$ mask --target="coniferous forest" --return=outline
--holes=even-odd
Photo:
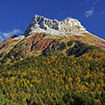
[[[105,105],[105,51],[104,51],[97,47],[87,45],[78,41],[71,41],[66,43],[62,42],[60,45],[60,49],[56,50],[45,49],[42,53],[41,55],[34,57],[25,59],[15,62],[11,62],[11,64],[9,64],[5,65],[1,60],[0,73],[0,105]],[[75,43],[74,47],[73,43]],[[3,60],[5,60],[5,56],[4,58]]]

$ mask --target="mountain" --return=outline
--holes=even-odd
[[[0,105],[104,105],[105,103],[105,40],[102,39],[92,34],[85,29],[77,19],[69,18],[61,21],[48,19],[42,16],[36,15],[32,18],[31,22],[25,31],[23,35],[18,35],[20,36],[13,35],[6,39],[0,43]]]
[[[54,20],[48,19],[38,15],[35,15],[32,19],[30,25],[28,26],[26,32],[25,30],[25,34],[34,33],[32,32],[36,33],[34,32],[43,33],[44,33],[52,35],[57,35],[62,36],[75,35],[73,34],[78,35],[80,35],[78,36],[83,35],[81,34],[87,32],[86,30],[81,24],[78,20],[72,18],[68,18],[62,21],[59,21],[55,19]]]
[[[0,52],[1,62],[4,63],[9,63],[13,61],[22,60],[22,59],[34,56],[38,56],[39,55],[46,49],[59,49],[62,42],[66,43],[71,40],[79,41],[85,43],[85,44],[99,47],[104,50],[105,50],[105,41],[99,38],[94,35],[93,35],[87,31],[86,30],[77,19],[70,18],[64,19],[66,20],[59,21],[55,19],[53,20],[37,15],[36,15],[32,18],[31,22],[27,28],[23,35],[18,35],[20,36],[13,35],[8,38],[2,42],[0,44]]]

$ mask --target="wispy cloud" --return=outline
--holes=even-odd
[[[23,32],[19,30],[21,29],[14,29],[14,30],[6,32],[0,32],[0,42],[9,37],[12,35],[21,34]]]
[[[84,0],[86,1],[78,6],[83,6],[84,5],[90,1],[92,0]]]
[[[92,4],[94,5],[99,1],[101,0],[97,0]]]
[[[62,15],[66,14],[66,11],[64,11],[59,14]]]
[[[91,1],[93,2],[90,2],[94,5],[101,0],[84,0],[86,1],[78,6],[82,6],[86,4]]]
[[[21,29],[14,29],[14,30],[7,32],[2,33],[5,38],[6,38],[12,35],[21,33],[23,32],[19,30]]]
[[[105,11],[101,11],[100,14],[101,15],[105,14]]]
[[[87,17],[92,16],[94,12],[94,8],[92,6],[92,10],[91,8],[88,12],[87,10],[84,14],[86,18]]]
[[[1,43],[4,39],[2,36],[2,32],[0,32],[0,41]]]

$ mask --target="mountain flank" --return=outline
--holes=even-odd
[[[52,20],[39,15],[35,15],[32,19],[31,22],[25,31],[23,35],[18,35],[20,36],[13,35],[6,39],[0,43],[0,105],[105,105],[105,41],[90,33],[85,29],[77,19],[69,18],[61,21],[55,20],[57,19]]]

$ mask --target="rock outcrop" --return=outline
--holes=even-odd
[[[87,32],[86,30],[77,19],[69,18],[66,19],[62,21],[59,21],[55,19],[53,20],[37,15],[35,15],[32,19],[30,24],[27,28],[25,32],[25,35],[27,35],[34,32],[39,33],[44,33],[52,35],[75,35],[73,34],[78,35],[84,35],[81,33],[85,33]]]

